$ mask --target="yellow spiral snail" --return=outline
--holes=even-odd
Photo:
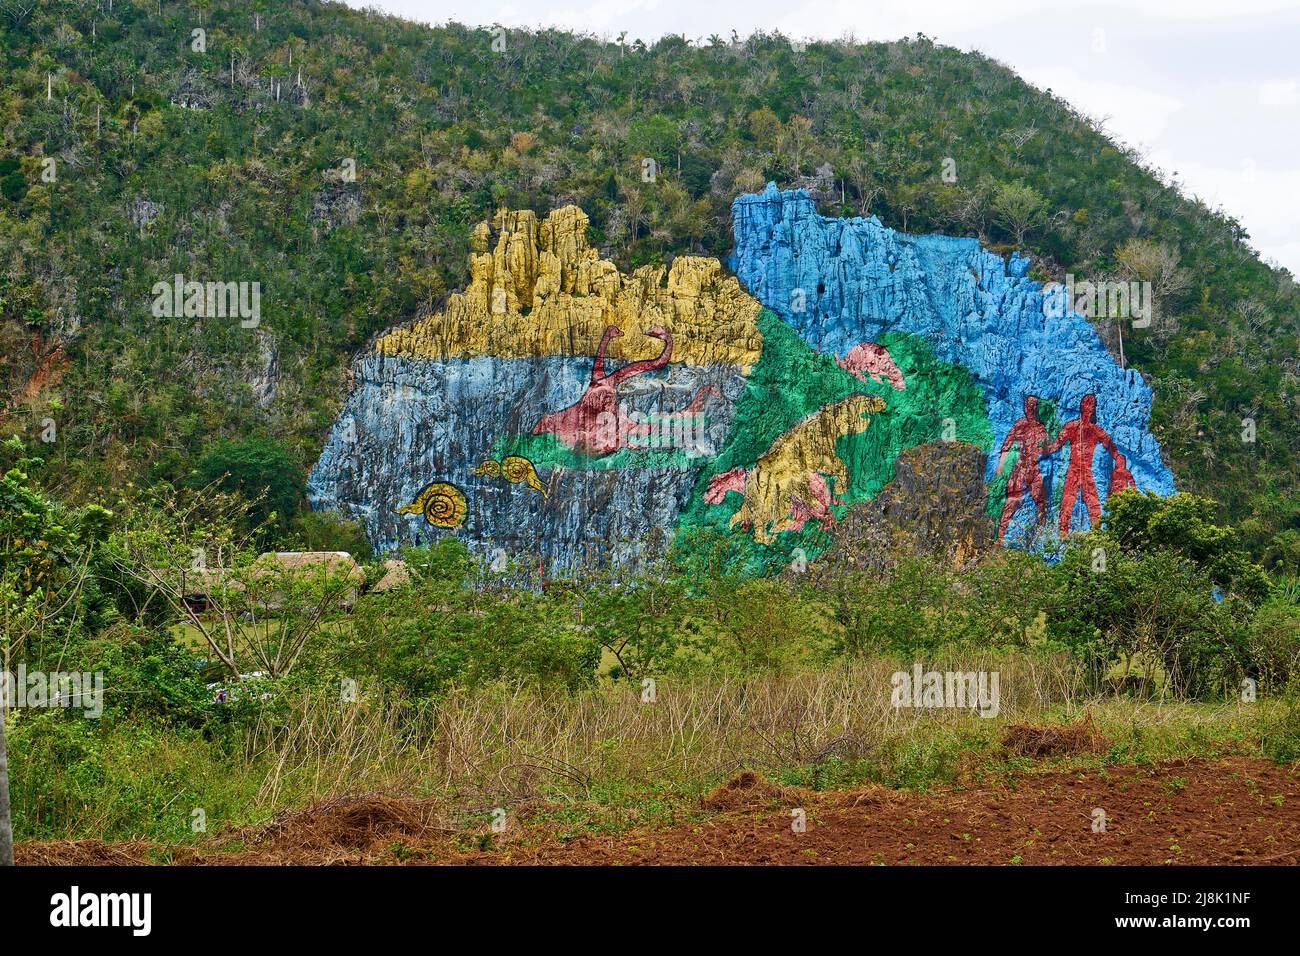
[[[512,455],[503,458],[500,462],[493,460],[485,460],[475,469],[474,474],[493,478],[500,477],[512,483],[525,483],[542,494],[543,498],[547,498],[547,492],[540,479],[532,462],[525,457]]]
[[[446,528],[457,528],[464,522],[467,514],[467,502],[464,494],[454,485],[444,482],[433,482],[424,487],[413,502],[396,511],[397,515],[422,514],[431,526]]]

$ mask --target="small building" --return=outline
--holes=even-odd
[[[398,589],[409,585],[413,579],[413,575],[408,565],[399,559],[390,558],[383,562],[385,573],[370,590],[377,593]]]
[[[365,584],[365,573],[349,553],[340,551],[324,552],[270,552],[262,554],[253,564],[254,574],[260,578],[266,575],[290,572],[315,573],[326,573],[332,575],[345,575],[352,585],[340,598],[340,606],[351,608]],[[271,608],[275,603],[268,603]]]
[[[365,573],[348,552],[268,552],[259,556],[248,571],[241,574],[227,568],[183,569],[174,577],[158,570],[151,570],[148,575],[160,586],[166,586],[170,577],[189,609],[199,612],[210,610],[223,596],[248,590],[245,581],[265,582],[285,573],[323,573],[346,576],[351,585],[340,597],[339,606],[352,608],[365,582]],[[275,594],[265,597],[259,595],[259,603],[266,608],[274,610],[280,603]]]

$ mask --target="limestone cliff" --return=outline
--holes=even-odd
[[[1152,392],[1138,374],[1118,368],[1085,318],[1052,314],[1023,257],[1005,261],[969,239],[906,235],[871,220],[820,217],[807,193],[769,188],[735,200],[733,276],[716,260],[689,256],[625,275],[588,245],[583,211],[568,205],[540,219],[531,211],[503,211],[474,230],[467,285],[439,313],[382,336],[355,364],[355,383],[308,483],[313,506],[358,516],[381,551],[451,533],[499,565],[515,559],[551,575],[609,563],[636,568],[663,556],[673,541],[686,552],[723,537],[741,570],[762,575],[843,552],[850,537],[887,541],[908,524],[922,549],[962,563],[993,541],[1036,549],[1099,520],[1107,495],[1126,486],[1171,494],[1173,479],[1148,428]],[[960,499],[936,510],[915,499],[948,493],[960,477]]]
[[[504,211],[474,231],[467,288],[451,296],[445,311],[385,335],[355,365],[355,386],[308,481],[313,507],[355,515],[381,550],[455,533],[483,556],[558,571],[591,564],[637,565],[664,554],[702,463],[725,441],[734,402],[763,347],[757,324],[760,307],[715,260],[683,255],[670,268],[644,267],[626,276],[587,244],[585,213],[569,205],[540,220],[532,211]]]
[[[983,478],[986,456],[984,450],[965,443],[936,441],[902,451],[895,464],[895,478],[872,500],[854,505],[832,529],[832,544],[815,565],[802,569],[790,568],[785,575],[795,580],[807,574],[814,581],[828,577],[832,568],[845,567],[871,573],[885,572],[903,558],[922,557],[959,570],[997,546],[996,523],[988,513],[988,490]]]
[[[1060,524],[1073,531],[1091,525],[1112,484],[1171,494],[1174,480],[1148,427],[1153,393],[1136,371],[1120,369],[1083,315],[1046,308],[1042,286],[1028,277],[1029,261],[1017,255],[1007,261],[981,248],[976,239],[910,235],[887,228],[874,218],[834,219],[820,216],[806,192],[779,190],[770,183],[764,193],[739,197],[732,206],[736,245],[731,265],[748,290],[798,332],[811,349],[847,358],[857,346],[897,332],[924,338],[940,361],[967,369],[981,389],[993,431],[985,473],[993,498],[1004,498],[1011,481],[1014,512],[1006,536],[1019,542],[1031,538],[1038,527],[1032,499],[1033,471],[1038,470],[1051,511],[1050,527]],[[1019,438],[1034,430],[1023,427],[1012,440],[1010,462],[997,474],[1004,442],[1027,413],[1025,399],[1034,398],[1044,431],[1058,430],[1086,416],[1089,406],[1095,416],[1067,454],[1058,448],[1041,461],[1017,463],[1027,450]],[[1075,501],[1061,502],[1062,489],[1077,491]],[[1117,455],[1106,446],[1102,433],[1113,442]]]
[[[747,372],[762,351],[756,325],[759,306],[714,258],[677,256],[670,267],[644,266],[626,276],[589,246],[585,232],[589,218],[574,205],[552,211],[542,222],[529,210],[498,213],[491,226],[482,222],[473,232],[469,283],[465,291],[451,295],[445,311],[381,338],[375,348],[382,355],[427,359],[448,359],[489,355],[504,359],[556,355],[594,354],[607,327],[616,325],[625,334],[607,349],[607,358],[635,360],[655,357],[658,346],[643,333],[660,324],[672,330],[676,343],[670,362],[699,365],[726,363]]]

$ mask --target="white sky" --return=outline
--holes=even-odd
[[[1151,164],[1177,174],[1185,192],[1222,208],[1241,222],[1265,258],[1300,273],[1300,0],[967,0],[583,0],[500,3],[487,0],[345,0],[351,7],[371,7],[433,25],[453,20],[469,25],[556,26],[583,32],[651,41],[667,33],[691,38],[779,30],[790,38],[833,39],[850,32],[860,40],[892,40],[922,32],[942,43],[995,57],[1039,88],[1048,88],[1102,123],[1109,134],[1140,150]]]

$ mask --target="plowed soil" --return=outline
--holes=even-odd
[[[842,865],[846,864],[1033,865],[1300,864],[1300,778],[1298,768],[1246,757],[1168,763],[1157,767],[1119,766],[1098,770],[1055,770],[1022,774],[1006,784],[953,792],[923,794],[878,788],[813,793],[775,785],[754,774],[743,774],[683,813],[693,819],[670,827],[563,838],[561,829],[543,812],[512,819],[505,833],[469,832],[448,826],[427,803],[379,796],[332,801],[195,849],[81,841],[19,844],[18,863],[104,865],[165,860],[179,864],[392,864],[396,863],[609,865],[614,864],[725,864]],[[807,826],[799,833],[792,825],[795,809],[803,809]],[[1094,831],[1095,809],[1105,812],[1105,832]]]

